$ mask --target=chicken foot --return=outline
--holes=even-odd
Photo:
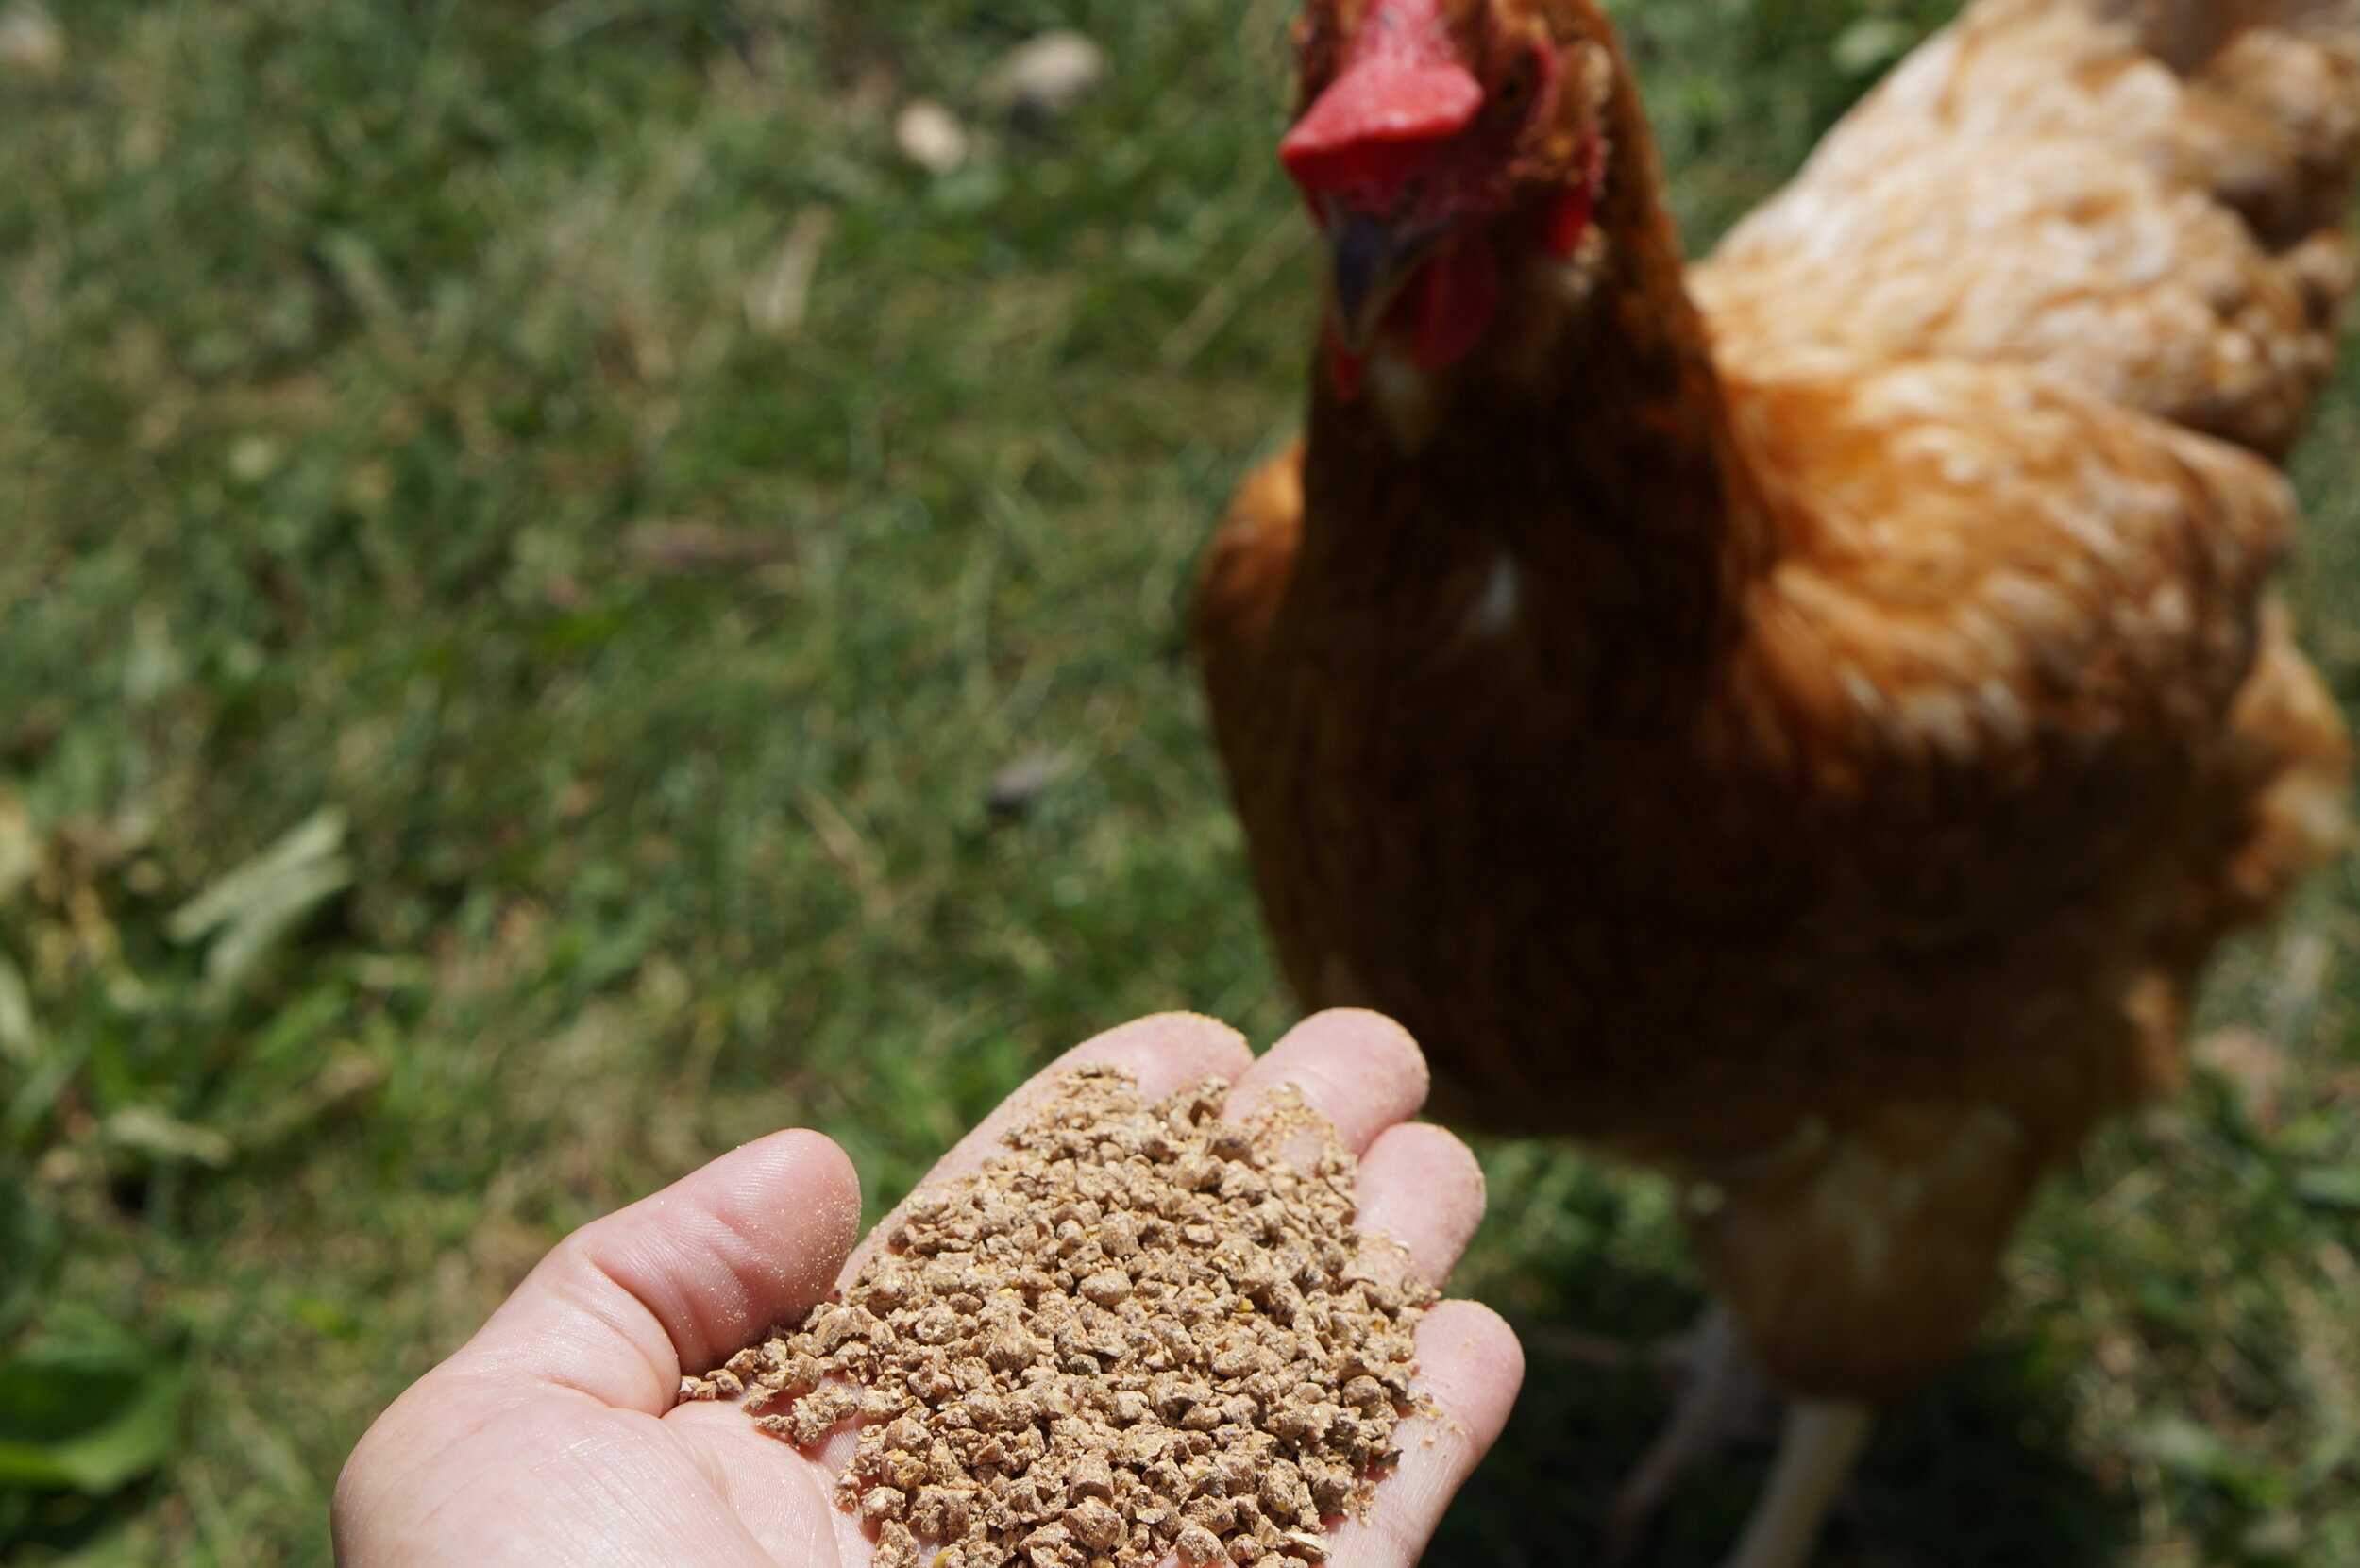
[[[1685,1364],[1686,1381],[1670,1420],[1619,1491],[1609,1511],[1604,1543],[1605,1561],[1620,1565],[1633,1560],[1653,1520],[1694,1468],[1757,1433],[1768,1382],[1745,1355],[1728,1309],[1716,1303],[1672,1356]],[[1775,1465],[1739,1543],[1723,1568],[1797,1568],[1808,1559],[1827,1512],[1850,1472],[1873,1421],[1870,1407],[1847,1402],[1798,1400],[1787,1403]]]
[[[1617,1566],[1632,1561],[1653,1520],[1694,1467],[1710,1460],[1748,1433],[1765,1388],[1762,1377],[1745,1359],[1729,1309],[1716,1301],[1674,1353],[1685,1374],[1672,1415],[1617,1492],[1608,1513],[1603,1544],[1605,1561]]]

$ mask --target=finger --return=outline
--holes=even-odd
[[[1408,1266],[1424,1280],[1439,1285],[1445,1281],[1481,1220],[1485,1205],[1484,1177],[1473,1154],[1458,1138],[1439,1126],[1405,1122],[1381,1133],[1361,1157],[1357,1179],[1357,1225],[1364,1231],[1391,1239],[1405,1250]]]
[[[1414,1416],[1395,1429],[1402,1456],[1394,1471],[1381,1481],[1368,1513],[1340,1522],[1330,1532],[1331,1568],[1409,1568],[1418,1561],[1449,1502],[1500,1433],[1521,1383],[1524,1363],[1520,1345],[1507,1324],[1487,1307],[1468,1301],[1446,1301],[1436,1306],[1420,1324],[1416,1340],[1421,1374],[1417,1387],[1441,1412]]]
[[[1340,1008],[1318,1014],[1290,1029],[1242,1078],[1225,1114],[1239,1120],[1255,1112],[1277,1085],[1293,1085],[1307,1104],[1333,1123],[1345,1145],[1356,1153],[1367,1149],[1381,1131],[1414,1115],[1425,1099],[1428,1072],[1418,1045],[1401,1026],[1378,1013]]]
[[[660,1414],[673,1406],[682,1372],[707,1370],[778,1323],[799,1320],[827,1290],[859,1230],[859,1184],[849,1159],[833,1141],[815,1132],[790,1131],[772,1135],[723,1156],[646,1200],[581,1228],[550,1253],[451,1363],[455,1370],[526,1377],[579,1390],[611,1406]]]
[[[1241,1035],[1215,1020],[1194,1014],[1170,1013],[1138,1020],[1102,1034],[1062,1054],[1020,1087],[945,1155],[919,1185],[917,1191],[971,1172],[1003,1151],[1001,1137],[1032,1110],[1058,1076],[1083,1065],[1113,1065],[1136,1077],[1142,1098],[1152,1102],[1210,1076],[1237,1081],[1254,1064],[1251,1053]],[[870,1234],[845,1265],[838,1283],[847,1285],[889,1231],[909,1200],[905,1199]]]

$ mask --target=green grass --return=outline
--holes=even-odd
[[[1263,945],[1179,631],[1191,563],[1231,483],[1295,424],[1309,331],[1309,257],[1272,155],[1285,94],[1284,0],[71,0],[62,75],[0,77],[0,1407],[59,1352],[181,1377],[171,1420],[126,1407],[115,1465],[38,1484],[0,1466],[0,1558],[255,1564],[324,1560],[327,1494],[345,1452],[383,1402],[463,1338],[558,1235],[748,1137],[800,1121],[845,1141],[880,1206],[1047,1053],[1143,1010],[1192,1005],[1270,1039],[1292,1015]],[[2275,1113],[2207,1078],[2177,1107],[2107,1136],[2042,1202],[1981,1351],[1887,1421],[1827,1555],[1841,1565],[2360,1562],[2360,1052],[2353,1040],[2360,895],[2339,871],[2221,967],[2207,1021],[2258,1031],[2284,1074]],[[1629,26],[1691,235],[1701,244],[1784,176],[1881,59],[1947,8],[1856,0],[1628,0]],[[1695,1289],[1660,1189],[1556,1149],[1488,1147],[1495,1209],[1462,1282],[1520,1320],[1654,1331],[1692,1311]],[[1599,1499],[1660,1411],[1647,1381],[1537,1360],[1516,1427],[1433,1554],[1465,1563],[1591,1561]],[[2360,697],[2360,380],[2347,374],[2297,467],[2313,529],[2296,593],[2337,689]],[[978,76],[1013,42],[1056,24],[1088,29],[1115,59],[1111,88],[1054,127],[998,124],[975,103]],[[936,179],[894,155],[891,115],[915,92],[969,112],[983,139],[970,167]],[[1760,1454],[1702,1479],[1650,1560],[1710,1562],[1759,1478]],[[800,330],[763,330],[748,312],[801,213],[834,218]],[[997,770],[1045,754],[1061,768],[1020,821],[986,807]],[[733,558],[699,564],[695,530],[723,530]]]

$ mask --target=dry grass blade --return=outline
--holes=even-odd
[[[773,337],[790,337],[804,322],[819,263],[837,223],[833,209],[812,205],[800,211],[791,222],[770,266],[747,291],[746,311],[749,321],[757,330]]]

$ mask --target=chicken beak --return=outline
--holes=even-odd
[[[1394,301],[1435,247],[1439,235],[1435,230],[1406,231],[1398,221],[1362,211],[1332,211],[1327,234],[1336,330],[1340,346],[1356,355],[1367,353]]]

